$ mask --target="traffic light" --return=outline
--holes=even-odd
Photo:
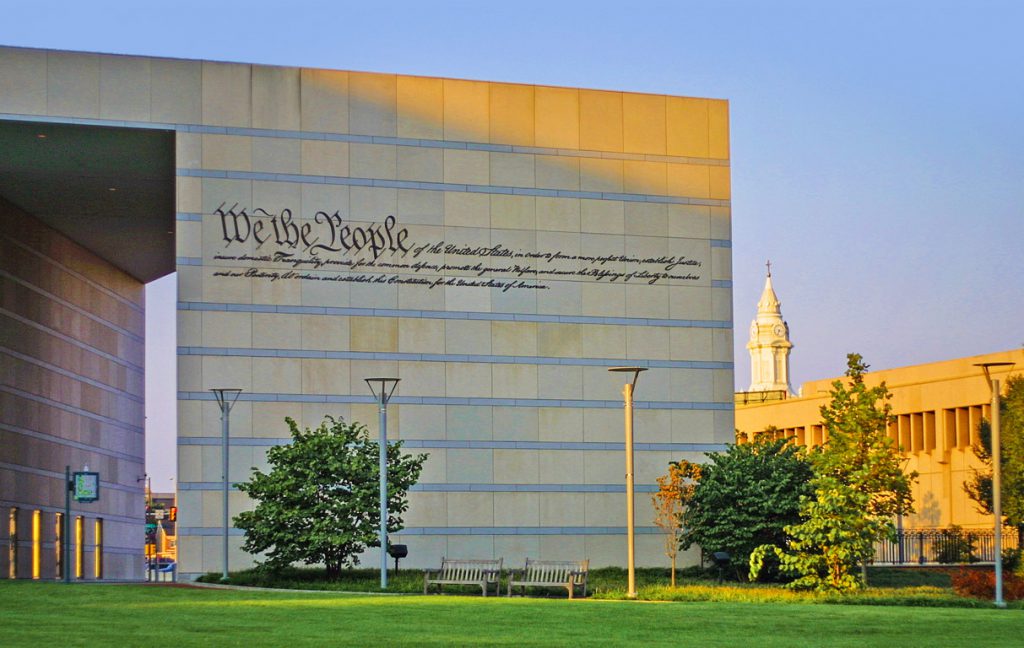
[[[172,522],[176,522],[178,509],[177,510],[177,506],[171,506],[169,510],[169,520]]]
[[[156,543],[157,529],[157,525],[154,523],[147,523],[145,526],[145,530],[146,544],[155,545]]]

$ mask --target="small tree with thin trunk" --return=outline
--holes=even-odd
[[[676,587],[676,564],[682,532],[681,515],[693,492],[693,482],[700,477],[700,466],[684,460],[669,465],[668,473],[657,478],[659,489],[652,496],[655,513],[654,523],[660,528],[664,536],[665,554],[671,561],[671,586]]]

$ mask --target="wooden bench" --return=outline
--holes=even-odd
[[[503,559],[491,560],[457,560],[442,558],[440,569],[424,570],[424,594],[428,594],[429,585],[438,585],[439,594],[443,585],[476,585],[481,587],[484,596],[488,596],[488,589],[493,583],[496,595],[500,593],[500,579]]]
[[[508,596],[512,596],[513,586],[522,586],[524,595],[527,586],[544,587],[563,587],[567,589],[569,599],[573,599],[575,586],[582,585],[584,598],[586,597],[589,560],[575,561],[551,561],[531,560],[527,557],[524,569],[514,569],[509,571]]]

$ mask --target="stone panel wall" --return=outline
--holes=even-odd
[[[57,515],[64,511],[64,469],[81,470],[86,467],[101,474],[101,501],[72,505],[72,568],[77,550],[74,517],[83,516],[82,578],[136,579],[142,576],[144,441],[144,286],[13,205],[0,199],[0,449],[0,515],[0,572],[6,576],[57,578]],[[96,573],[97,520],[102,519],[102,572]],[[11,566],[11,529],[16,529],[16,565]]]

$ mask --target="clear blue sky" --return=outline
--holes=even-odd
[[[1024,3],[1008,1],[930,2],[713,1],[697,2],[433,2],[290,2],[279,6],[255,2],[35,2],[3,2],[0,44],[404,73],[726,98],[731,103],[734,282],[737,387],[749,385],[746,331],[762,286],[765,258],[772,258],[775,283],[796,346],[791,357],[794,383],[840,374],[847,351],[858,351],[877,369],[1008,349],[1024,345],[1024,97]],[[173,319],[173,286],[166,279],[149,292],[151,316],[148,398],[150,471],[156,488],[169,488],[173,451],[173,340],[165,324]]]

